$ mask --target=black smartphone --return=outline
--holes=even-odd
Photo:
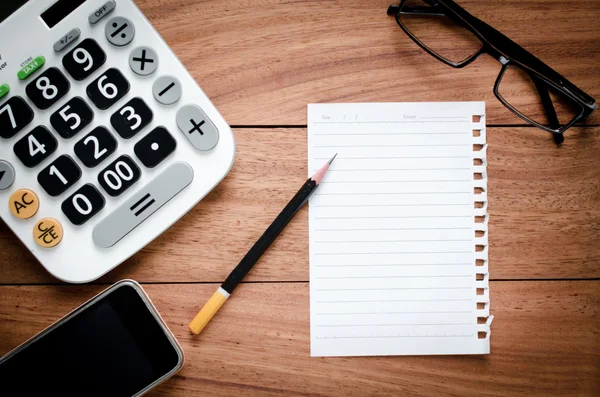
[[[139,396],[176,373],[183,366],[184,358],[182,349],[139,284],[131,280],[124,280],[115,284],[0,359],[0,394],[7,396]]]

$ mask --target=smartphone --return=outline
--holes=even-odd
[[[133,280],[124,280],[115,284],[0,359],[0,394],[7,396],[53,395],[51,396],[139,396],[173,375],[182,368],[184,361],[183,351],[140,285]]]

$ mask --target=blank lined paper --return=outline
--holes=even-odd
[[[487,192],[485,166],[485,104],[481,102],[458,103],[379,103],[357,104],[312,104],[308,106],[308,159],[310,176],[337,152],[338,154],[321,185],[309,201],[311,355],[319,356],[462,354],[489,354],[489,328],[492,318],[489,314],[487,246]]]

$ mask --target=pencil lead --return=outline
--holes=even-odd
[[[336,157],[337,157],[338,153],[336,153],[328,162],[328,163],[330,166]]]

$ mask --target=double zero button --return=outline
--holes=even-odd
[[[129,156],[123,155],[112,163],[98,175],[98,181],[105,191],[112,197],[117,197],[134,184],[140,178],[141,172],[139,168]]]

